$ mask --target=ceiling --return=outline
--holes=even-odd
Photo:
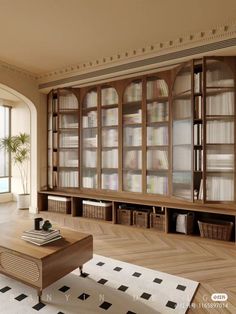
[[[211,29],[216,26],[236,22],[236,0],[230,0],[119,0],[19,0],[0,0],[0,60],[36,74],[41,74],[62,68],[72,64],[76,64],[108,56],[131,49],[141,48],[154,43],[175,39],[179,36]]]

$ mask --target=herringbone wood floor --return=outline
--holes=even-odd
[[[83,218],[73,218],[69,216],[44,212],[40,215],[53,221],[59,225],[93,234],[94,238],[94,252],[98,254],[150,268],[198,281],[200,285],[195,296],[193,302],[196,308],[192,308],[187,312],[190,314],[195,313],[199,314],[210,313],[236,313],[236,247],[234,243],[229,243],[218,241],[202,239],[199,237],[194,237],[182,235],[158,233],[154,231],[135,228],[118,225],[113,225],[112,223],[95,221]],[[0,204],[0,222],[4,222],[14,219],[32,219],[33,215],[29,215],[27,211],[16,211],[14,203]],[[222,302],[216,303],[211,300],[211,295],[216,292],[227,293],[229,298],[224,304],[228,304],[228,308],[211,308],[212,305],[224,306]]]

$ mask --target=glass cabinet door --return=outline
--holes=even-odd
[[[82,117],[82,136],[83,150],[82,173],[82,186],[85,188],[92,188],[94,189],[98,187],[97,164],[98,135],[97,110],[98,102],[97,89],[92,89],[86,94],[83,102]]]
[[[168,86],[164,80],[154,77],[148,79],[146,87],[147,121],[147,166],[147,193],[167,195],[168,191],[168,171],[169,167],[168,154],[168,149],[169,141],[168,137],[169,127],[169,114],[168,91]]]
[[[123,115],[123,191],[142,192],[142,81],[138,80],[131,83],[127,86],[124,94],[122,111]]]
[[[101,130],[102,134],[101,143],[101,185],[102,189],[111,190],[118,190],[118,133],[118,95],[114,87],[108,87],[101,88]]]
[[[77,98],[72,91],[60,89],[58,93],[58,104],[59,108],[58,113],[58,131],[59,135],[58,150],[59,153],[58,158],[58,186],[62,188],[77,188],[79,185],[79,124],[79,106]]]
[[[234,75],[229,66],[219,60],[211,58],[206,58],[205,62],[206,72],[206,107],[205,114],[206,136],[206,201],[234,201],[234,177],[235,167],[234,163],[235,155],[235,140],[234,136],[235,132],[235,120],[234,116],[235,112]]]
[[[175,81],[173,91],[173,103],[172,112],[173,116],[172,135],[172,184],[172,194],[177,197],[184,198],[189,200],[193,199],[193,179],[192,168],[193,137],[192,133],[193,125],[192,100],[191,87],[191,79],[192,75],[191,66],[186,66],[178,72]]]

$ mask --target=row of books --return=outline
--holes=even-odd
[[[97,111],[89,111],[86,116],[83,116],[82,121],[83,128],[93,127],[97,127]]]
[[[202,90],[202,85],[203,79],[202,81],[203,73],[201,72],[196,72],[198,73],[194,73],[194,92],[196,93],[200,93]]]
[[[217,152],[213,153],[209,151],[208,152],[206,156],[207,162],[207,171],[233,171],[234,169],[234,155],[233,151],[232,153]]]
[[[57,187],[58,183],[58,176],[57,171],[48,171],[48,184],[50,188]]]
[[[202,124],[194,124],[194,145],[202,145]]]
[[[76,150],[64,151],[64,150],[59,152],[59,166],[64,167],[78,167],[79,163],[78,162],[78,151]],[[54,152],[56,156],[57,156],[56,152]]]
[[[91,174],[88,176],[83,176],[82,183],[84,188],[97,188],[97,175],[95,172],[93,175]]]
[[[226,144],[226,143],[230,144],[234,143],[234,122],[232,121],[225,121],[213,120],[211,121],[207,121],[206,128],[206,135],[207,143],[219,143]]]
[[[78,115],[68,114],[60,114],[59,117],[59,122],[60,128],[78,128],[79,124],[78,126]],[[54,117],[52,118],[56,118],[58,117]]]
[[[78,101],[75,95],[71,93],[70,94],[64,95],[60,95],[59,98],[59,110],[74,110],[78,109]]]
[[[125,127],[123,132],[123,136],[124,146],[141,146],[142,144],[142,128],[140,127]]]
[[[83,106],[85,108],[97,107],[97,91],[91,91],[86,95],[85,100]]]
[[[150,170],[161,170],[168,169],[168,151],[166,150],[148,150],[147,153],[147,169]]]
[[[208,69],[206,72],[206,77],[207,87],[232,87],[234,86],[234,82],[233,73],[229,73],[225,71],[222,71],[222,69]]]
[[[147,144],[148,146],[163,145],[168,145],[168,127],[166,126],[160,126],[156,127],[147,127]]]
[[[97,134],[96,134],[92,137],[93,136],[89,137],[84,137],[83,140],[83,144],[84,148],[97,148],[97,142],[98,144],[97,138]]]
[[[78,147],[79,143],[78,133],[76,132],[65,132],[61,132],[59,138],[59,144],[61,148],[74,148]]]
[[[220,93],[216,95],[207,96],[206,99],[206,115],[234,115],[234,93],[232,92],[223,92],[225,93]]]
[[[130,102],[141,101],[142,99],[142,83],[140,82],[137,83],[135,82],[131,83],[126,89],[124,98],[124,102]]]
[[[54,166],[52,167],[56,167],[58,162],[57,156],[57,152],[52,151],[52,149],[48,149],[48,166],[50,167]]]
[[[228,175],[230,176],[209,176],[207,177],[206,186],[206,194],[207,200],[228,201],[233,201],[234,199],[234,182],[233,175]]]
[[[23,231],[21,238],[26,241],[34,244],[40,246],[44,245],[48,243],[53,242],[57,240],[62,238],[61,233],[60,235],[60,230],[51,230],[47,231],[41,230],[35,230],[31,229],[33,230]]]
[[[59,174],[59,186],[62,187],[68,187],[75,188],[79,186],[79,175],[78,171],[60,171]]]
[[[165,81],[166,80],[159,79],[157,80],[149,80],[147,83],[147,99],[152,99],[157,98],[161,96],[163,97],[163,96],[167,97],[168,95],[168,86]]]
[[[148,120],[146,120],[150,123],[164,121],[168,121],[168,102],[166,102],[162,103],[158,102],[147,103],[147,116]]]
[[[200,149],[195,149],[194,152],[194,171],[202,171],[203,169],[203,151]]]
[[[128,173],[130,172],[123,174],[123,187],[125,191],[136,192],[141,192],[142,190],[142,176],[143,175],[139,174]]]
[[[105,147],[117,147],[118,145],[118,129],[116,128],[112,128],[110,129],[103,129],[102,132],[102,146]]]
[[[123,167],[126,169],[142,169],[142,151],[140,150],[129,150],[124,152],[124,156]]]
[[[194,118],[197,119],[202,119],[202,96],[195,96],[194,101]],[[191,110],[191,106],[189,109],[189,111]],[[190,114],[190,112],[188,113]]]
[[[105,126],[118,125],[118,108],[113,108],[111,109],[103,109],[102,112],[102,126]]]
[[[55,97],[51,98],[51,100],[49,100],[49,104],[48,111],[50,113],[57,113],[58,111],[58,98],[53,98]]]
[[[141,123],[142,121],[142,110],[140,109],[135,112],[131,113],[128,114],[128,113],[123,114],[123,123],[126,124],[134,124]]]
[[[83,166],[86,167],[96,168],[97,166],[97,151],[95,150],[84,150],[83,153]]]
[[[101,177],[102,183],[102,189],[113,190],[118,190],[118,174],[116,173],[108,174],[102,173]]]
[[[147,192],[153,194],[157,194],[164,195],[168,193],[168,177],[166,176],[160,176],[152,175],[148,175],[147,178]]]
[[[101,93],[102,99],[102,106],[117,104],[118,104],[118,95],[115,88],[111,87],[107,88],[103,88]]]
[[[102,151],[102,168],[118,168],[118,149],[112,149],[108,150]]]

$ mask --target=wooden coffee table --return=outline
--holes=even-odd
[[[22,231],[32,229],[33,222],[18,221],[8,223],[0,224],[0,273],[24,283],[38,290],[39,301],[41,300],[42,290],[64,276],[68,274],[75,269],[79,267],[81,271],[81,275],[83,275],[82,270],[83,264],[93,258],[93,239],[92,235],[87,234],[74,231],[68,229],[60,228],[63,238],[42,246],[37,246],[21,239]]]

